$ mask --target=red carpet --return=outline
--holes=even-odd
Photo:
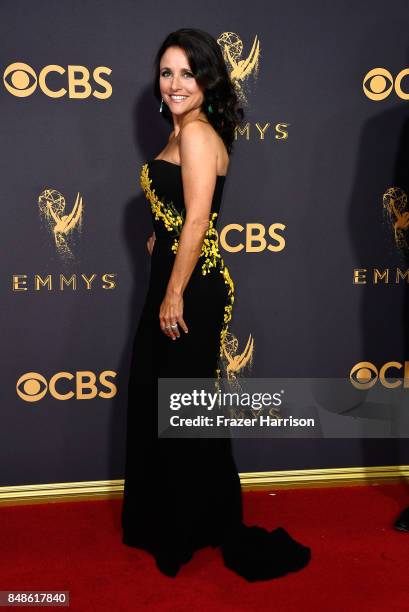
[[[392,525],[397,514],[409,501],[408,488],[402,485],[315,489],[281,490],[272,495],[268,492],[244,493],[245,522],[271,529],[281,524],[295,538],[312,548],[311,564],[300,572],[267,582],[248,583],[223,566],[220,549],[205,548],[199,551],[174,579],[159,574],[151,555],[122,545],[120,529],[120,501],[75,502],[0,508],[1,559],[0,564],[0,590],[70,590],[71,611],[160,611],[247,611],[266,610],[302,612],[312,610],[329,612],[364,611],[407,611],[409,607],[409,534],[393,531]]]

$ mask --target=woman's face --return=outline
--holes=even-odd
[[[181,115],[196,108],[200,108],[204,97],[189,66],[188,60],[184,50],[178,47],[169,47],[162,56],[160,63],[160,78],[159,82],[161,94],[165,103],[166,103],[173,114]]]

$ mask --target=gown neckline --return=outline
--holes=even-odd
[[[172,166],[174,166],[180,169],[181,168],[180,164],[177,164],[164,159],[162,159],[154,158],[149,161],[151,162],[161,162],[166,163]],[[225,179],[227,175],[218,175],[217,173],[216,177],[219,178],[223,178]]]

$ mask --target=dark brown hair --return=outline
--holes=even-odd
[[[231,154],[235,133],[235,128],[243,120],[244,112],[239,103],[235,88],[229,76],[220,46],[211,35],[200,29],[183,28],[169,34],[162,43],[154,59],[155,80],[154,85],[154,94],[160,102],[161,96],[159,83],[160,73],[160,60],[167,48],[175,46],[184,50],[188,59],[191,70],[198,84],[202,88],[204,95],[202,109],[211,124],[224,141],[227,151]],[[171,122],[172,115],[167,105],[163,104],[162,116]],[[210,103],[213,112],[209,112],[208,107]]]

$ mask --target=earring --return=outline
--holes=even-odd
[[[163,96],[162,99],[160,107],[159,112],[162,112],[163,108]]]
[[[213,113],[213,110],[211,104],[209,104],[208,107],[208,111],[209,113]]]

